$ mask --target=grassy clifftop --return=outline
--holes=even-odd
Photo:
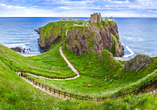
[[[76,21],[60,21],[56,22],[52,22],[41,28],[40,36],[39,41],[40,48],[41,47],[44,49],[48,49],[52,46],[51,45],[56,43],[57,42],[65,39],[65,34],[67,29],[69,29],[69,27],[73,26],[74,23],[79,23]]]

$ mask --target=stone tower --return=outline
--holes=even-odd
[[[98,16],[98,21],[96,22],[101,23],[102,18],[100,12]]]
[[[89,22],[92,23],[101,23],[102,18],[100,13],[98,14],[99,13],[95,13],[91,15],[90,20]]]

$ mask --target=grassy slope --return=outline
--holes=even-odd
[[[56,89],[70,93],[95,97],[102,97],[104,96],[113,94],[113,93],[118,91],[120,92],[124,92],[131,91],[140,86],[155,76],[157,72],[152,71],[156,68],[157,61],[155,57],[153,64],[145,69],[141,70],[137,73],[133,73],[129,71],[127,72],[123,72],[123,68],[122,64],[115,60],[110,56],[110,53],[105,50],[100,54],[97,54],[93,55],[92,53],[88,54],[85,54],[81,56],[77,55],[74,53],[67,50],[65,46],[64,45],[62,49],[64,53],[70,61],[79,71],[81,75],[81,77],[74,80],[66,81],[55,81],[44,79],[37,78],[27,75],[30,77],[46,85]],[[109,59],[111,60],[109,62],[108,58]],[[154,73],[150,74],[152,72],[153,72]]]
[[[17,77],[16,73],[9,69],[5,64],[0,61],[0,96],[0,109],[37,109],[39,106],[41,109],[48,108],[53,108],[54,100],[54,98],[39,90],[34,88],[29,84],[28,84],[22,79],[18,76]],[[58,100],[57,98],[56,101]]]
[[[24,71],[39,75],[42,75],[48,77],[72,77],[76,75],[75,73],[71,71],[71,70],[66,63],[59,53],[58,47],[57,50],[54,49],[46,54],[50,56],[53,57],[53,55],[51,56],[51,52],[53,52],[58,51],[57,57],[56,55],[55,57],[56,61],[57,60],[55,64],[52,62],[53,63],[47,62],[43,62],[39,60],[35,60],[35,61],[28,58],[26,58],[18,54],[10,49],[7,48],[2,45],[0,45],[0,57],[1,61],[5,63],[9,68],[15,71]],[[48,60],[48,58],[46,57],[42,59],[44,59]],[[57,59],[60,59],[59,62]],[[45,54],[41,55],[44,56]],[[58,44],[59,45],[62,43]]]
[[[156,109],[157,105],[156,98],[157,100],[157,95],[146,95],[144,94],[139,96],[133,97],[134,96],[129,96],[123,99],[118,99],[116,100],[112,99],[108,99],[105,101],[101,103],[84,101],[74,101],[66,100],[64,101],[49,95],[45,93],[40,90],[35,88],[23,80],[14,72],[7,66],[2,62],[0,61],[0,109],[5,110],[19,110],[26,109],[24,110],[31,109],[39,109],[37,110],[45,109],[50,110],[54,109],[69,110],[73,109],[78,110],[83,110],[87,109],[91,110],[95,109],[104,110],[119,110],[146,109]]]
[[[83,110],[87,109],[91,110],[95,109],[104,110],[130,110],[135,109],[139,110],[144,109],[156,109],[157,105],[156,98],[157,100],[157,95],[146,95],[144,94],[139,96],[133,97],[135,96],[127,96],[126,98],[122,99],[116,99],[118,100],[112,99],[108,99],[105,101],[101,103],[84,101],[74,101],[66,100],[64,101],[49,95],[45,93],[40,90],[35,88],[23,80],[18,76],[3,63],[0,61],[0,109],[5,110],[19,110],[26,109],[24,110],[31,109],[39,109],[37,110],[45,109],[50,110],[54,109],[69,110],[73,109],[78,110]]]
[[[0,101],[0,109],[3,110],[41,110],[48,109],[46,110],[58,109],[65,110],[65,109],[69,110],[74,109],[92,109],[101,108],[102,104],[97,103],[93,102],[86,102],[76,101],[78,102],[68,100],[64,101],[62,100],[49,95],[46,93],[40,90],[35,88],[31,85],[26,82],[18,76],[17,76],[15,72],[13,71],[0,60]],[[95,106],[93,106],[89,105],[91,104]]]

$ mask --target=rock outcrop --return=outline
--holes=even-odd
[[[89,47],[88,44],[89,44],[88,39],[92,34],[92,33],[88,28],[78,27],[72,27],[74,28],[70,28],[68,32],[68,33],[67,37],[68,36],[66,40],[66,44],[67,48],[71,51],[73,51],[77,54],[79,55],[83,55],[84,53],[88,52]]]
[[[35,28],[34,31],[36,31],[39,35],[40,33],[42,28],[41,27],[37,29],[39,30],[35,30]]]
[[[16,48],[10,48],[13,50],[20,53],[20,52],[24,51],[19,47],[14,47]]]
[[[83,55],[85,53],[90,51],[94,53],[99,53],[105,48],[111,52],[115,57],[119,57],[124,55],[123,49],[124,51],[124,49],[119,40],[119,37],[117,25],[114,21],[113,23],[106,22],[103,24],[99,25],[95,23],[90,23],[88,27],[73,27],[69,29],[66,41],[66,45],[68,50],[73,51],[77,54],[79,55]]]
[[[139,55],[136,56],[125,63],[124,67],[124,71],[128,71],[129,70],[133,72],[136,72],[149,66],[152,62],[152,58],[148,56],[139,54]]]
[[[65,26],[60,23],[56,23],[58,26],[52,25],[54,24],[50,25],[49,24],[45,26],[44,26],[40,32],[40,35],[38,43],[41,48],[45,51],[49,50],[49,49],[51,46],[52,45],[59,41],[66,36],[64,36],[66,31],[65,29],[64,31],[62,30],[63,28],[61,27]],[[63,20],[62,22],[64,22]],[[55,22],[53,23],[55,24]]]

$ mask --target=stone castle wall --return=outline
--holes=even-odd
[[[101,23],[102,18],[100,13],[98,14],[99,13],[95,13],[91,15],[90,19],[90,23]]]

